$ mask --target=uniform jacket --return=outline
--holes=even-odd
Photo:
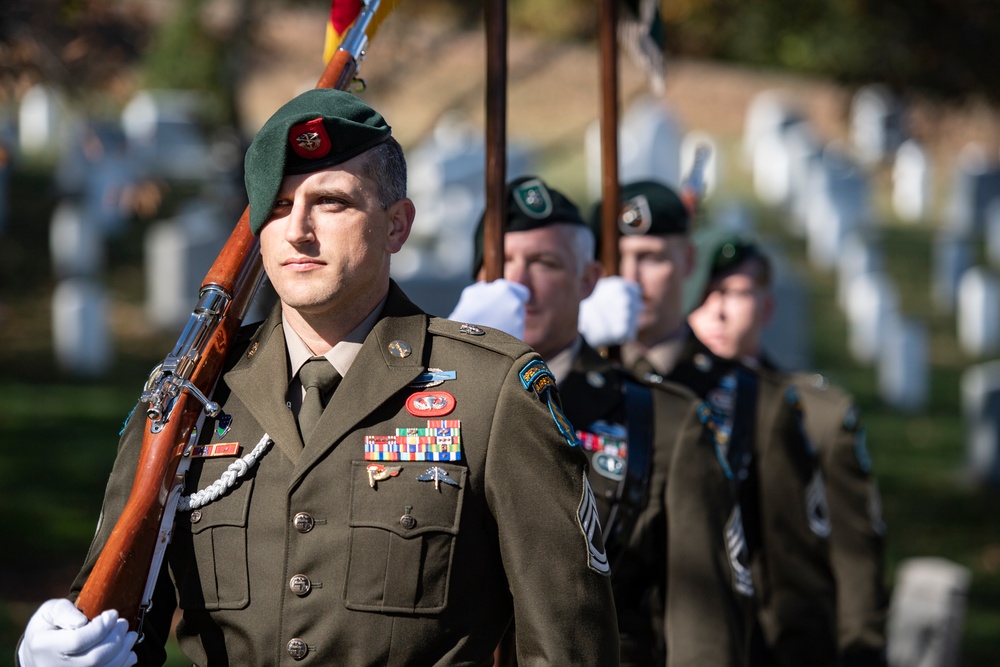
[[[244,453],[267,433],[274,444],[230,492],[199,510],[178,514],[175,532],[144,629],[147,640],[137,647],[141,664],[159,664],[174,607],[182,613],[176,632],[181,649],[195,665],[491,665],[493,649],[514,615],[521,665],[616,665],[618,641],[611,589],[583,455],[560,431],[558,397],[546,387],[544,366],[535,354],[514,338],[493,330],[469,328],[424,314],[393,284],[382,315],[329,402],[314,433],[302,444],[286,396],[290,377],[278,308],[236,349],[214,397],[232,419],[227,432],[214,420],[206,420],[201,442],[239,442]],[[382,461],[401,470],[374,483],[366,469],[365,436],[391,436],[399,428],[429,428],[428,417],[408,412],[407,399],[423,391],[447,391],[454,399],[454,410],[440,418],[460,422],[461,459],[453,461]],[[133,419],[128,423],[111,477],[94,545],[72,591],[78,592],[129,493],[144,419]],[[187,494],[214,482],[234,459],[222,457],[194,459],[185,484]],[[456,378],[428,388],[427,369],[453,370]],[[437,466],[437,482],[417,478]]]
[[[752,370],[739,363],[717,357],[689,331],[687,342],[674,368],[661,375],[644,359],[636,363],[633,370],[655,381],[665,379],[686,386],[713,408],[713,413],[726,412],[734,416],[731,424],[715,424],[716,438],[727,444],[730,473],[738,482],[757,609],[757,627],[751,653],[751,664],[832,666],[836,655],[834,608],[835,588],[829,564],[829,519],[819,462],[803,430],[803,417],[797,393],[781,376]],[[746,447],[751,454],[748,459],[738,455]]]
[[[731,558],[726,542],[741,531],[733,482],[727,479],[710,436],[699,415],[700,401],[688,390],[669,381],[652,386],[652,422],[647,427],[652,436],[652,464],[647,499],[614,565],[612,578],[621,635],[622,665],[653,665],[663,658],[659,648],[666,642],[666,664],[673,666],[745,665],[752,598],[736,590],[734,569],[742,565]],[[627,428],[622,386],[630,377],[584,343],[571,371],[559,384],[566,412],[585,444],[610,427]],[[608,455],[606,447],[589,447],[591,484],[597,497],[603,525],[610,532],[611,499],[618,495],[619,481],[598,458]]]
[[[799,391],[804,410],[806,431],[817,451],[825,482],[831,523],[830,558],[836,581],[838,639],[843,665],[884,665],[886,620],[888,597],[884,582],[884,542],[885,528],[881,515],[881,504],[865,442],[865,432],[852,397],[818,374],[791,374],[791,380]]]

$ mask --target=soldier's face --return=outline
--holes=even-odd
[[[621,277],[638,283],[641,287],[643,307],[638,320],[639,340],[651,345],[677,332],[683,321],[683,292],[684,282],[693,267],[693,247],[684,234],[673,234],[664,236],[650,235],[622,236],[619,241]]]
[[[555,224],[532,230],[506,233],[504,237],[504,278],[526,286],[530,293],[526,308],[524,342],[535,349],[543,358],[549,359],[570,344],[577,337],[579,303],[591,293],[601,271],[599,263],[579,257],[574,237],[577,231],[571,224]]]
[[[406,198],[385,209],[379,204],[375,187],[361,175],[360,167],[365,156],[359,156],[347,162],[322,171],[284,177],[270,218],[261,230],[260,241],[263,266],[286,311],[290,308],[305,317],[356,317],[358,309],[369,311],[385,295],[388,285],[390,256],[401,248],[408,235],[414,215],[413,204]]]
[[[712,281],[709,285],[704,303],[689,315],[688,321],[696,336],[714,353],[724,358],[755,357],[759,354],[761,332],[769,320],[773,309],[773,302],[770,292],[757,284],[754,266],[745,262],[734,270]]]

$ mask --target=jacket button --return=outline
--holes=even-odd
[[[190,515],[190,523],[196,523],[200,522],[203,513],[199,510],[193,510]]]
[[[308,653],[308,647],[304,641],[298,638],[294,638],[288,642],[286,646],[286,650],[291,657],[295,660],[301,660],[305,658]]]
[[[307,595],[310,591],[312,586],[309,578],[303,574],[296,574],[290,579],[289,586],[293,593],[300,597]]]
[[[417,523],[416,519],[411,515],[409,514],[405,514],[400,517],[399,522],[402,527],[406,529],[411,529],[415,527]]]
[[[314,528],[315,522],[313,518],[309,513],[303,512],[299,512],[294,516],[293,523],[294,526],[297,531],[304,534],[309,532]]]

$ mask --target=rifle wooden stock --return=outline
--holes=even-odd
[[[90,619],[107,609],[117,609],[121,618],[128,619],[131,629],[139,630],[140,608],[160,534],[169,493],[176,482],[177,471],[192,432],[205,407],[185,390],[176,399],[169,420],[158,433],[151,432],[151,420],[147,418],[136,476],[126,504],[76,601],[77,607]],[[223,365],[263,274],[258,238],[250,232],[248,207],[205,277],[202,288],[220,288],[232,298],[214,331],[201,347],[189,381],[206,396],[210,395],[221,374]],[[316,87],[346,89],[357,74],[357,58],[347,51],[338,50],[328,63]]]

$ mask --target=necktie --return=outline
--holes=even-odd
[[[338,372],[328,360],[322,357],[312,357],[299,369],[298,376],[305,392],[298,417],[299,430],[304,443],[315,427],[325,407],[326,400],[341,378]]]

